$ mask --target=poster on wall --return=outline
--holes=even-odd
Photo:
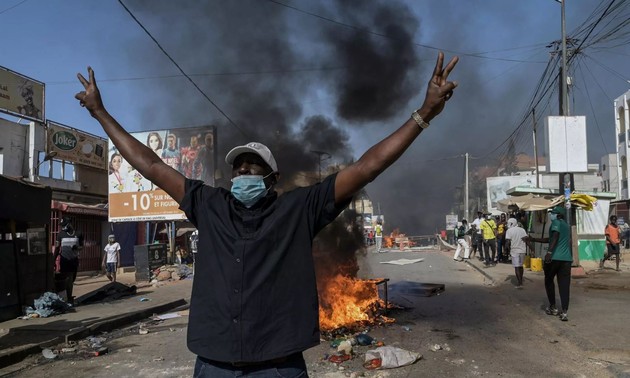
[[[516,187],[536,187],[536,175],[520,175],[518,176],[508,176],[490,177],[486,178],[488,211],[493,210],[498,211],[498,206],[497,201],[508,198],[507,190]]]
[[[178,204],[164,191],[144,177],[122,157],[110,140],[108,185],[109,191],[109,222],[134,221],[169,220],[182,220],[187,218],[179,208]],[[214,177],[216,157],[216,129],[213,125],[203,127],[159,130],[130,133],[138,140],[150,148],[167,164],[188,178],[200,180],[214,187]]]
[[[44,110],[45,87],[44,83],[37,81],[0,66],[0,111],[9,114],[41,122],[45,119]]]
[[[106,154],[107,148],[107,140],[54,122],[47,121],[47,153],[56,152],[55,158],[75,163],[101,169],[107,169],[107,158]]]
[[[47,237],[45,228],[32,228],[27,230],[27,236],[28,254],[33,255],[46,254]]]
[[[454,214],[450,214],[446,215],[446,230],[452,230],[456,228],[458,223],[458,215]]]

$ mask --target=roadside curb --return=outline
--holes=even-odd
[[[187,304],[187,303],[183,298],[175,301],[170,302],[160,305],[114,317],[98,322],[92,324],[86,327],[82,327],[65,335],[64,340],[66,342],[79,340],[100,332],[108,332],[126,325],[149,317],[158,313],[162,313]]]
[[[149,317],[158,313],[163,313],[178,308],[184,308],[188,306],[188,302],[184,299],[180,299],[140,310],[98,321],[87,326],[60,332],[60,335],[52,335],[46,340],[36,343],[30,344],[15,348],[5,352],[0,352],[0,369],[10,366],[19,362],[31,355],[40,353],[43,349],[63,342],[74,341],[102,332],[108,332],[129,324]]]
[[[57,338],[38,344],[30,344],[13,349],[7,353],[0,353],[0,369],[10,366],[19,362],[23,360],[30,355],[40,353],[47,343],[48,344],[57,339]]]

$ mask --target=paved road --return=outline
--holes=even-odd
[[[368,333],[386,344],[421,353],[424,358],[411,366],[379,372],[365,370],[362,366],[364,354],[368,347],[355,347],[355,358],[338,366],[325,360],[325,356],[333,352],[327,341],[305,353],[311,377],[335,378],[348,376],[352,373],[362,373],[367,377],[403,377],[446,376],[459,377],[482,376],[601,377],[630,376],[630,356],[626,335],[630,334],[625,316],[629,309],[627,291],[622,284],[617,290],[601,290],[597,285],[596,274],[582,280],[574,280],[569,322],[562,322],[556,317],[544,315],[545,297],[541,272],[525,272],[525,289],[517,291],[512,285],[511,266],[500,266],[486,270],[497,282],[491,281],[470,264],[454,262],[450,252],[425,251],[415,252],[368,253],[360,261],[360,278],[390,277],[389,292],[391,301],[407,308],[393,313],[397,323],[372,329]],[[187,316],[147,325],[150,333],[140,336],[137,326],[118,331],[108,337],[109,354],[97,357],[74,354],[63,355],[58,361],[44,361],[42,357],[29,359],[21,365],[22,370],[12,375],[18,377],[45,376],[128,377],[149,376],[182,377],[191,375],[195,358],[185,347],[185,329]],[[408,290],[396,290],[397,283],[406,282],[445,284],[446,290],[439,295],[427,297],[413,294]],[[380,263],[401,258],[411,259],[424,258],[422,262],[399,266]],[[430,349],[437,344],[443,349],[436,351]],[[599,319],[605,319],[605,324],[597,325]]]

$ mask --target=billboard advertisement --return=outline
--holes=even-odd
[[[495,209],[493,210],[498,211],[497,206],[498,208],[497,201],[508,198],[507,190],[518,186],[523,187],[536,187],[536,175],[527,175],[521,176],[508,176],[490,177],[486,178],[487,190],[487,198],[488,210]]]
[[[109,222],[167,220],[181,220],[186,219],[185,214],[178,208],[178,204],[167,193],[145,178],[134,168],[124,160],[110,140],[109,161]],[[216,139],[216,129],[213,125],[204,127],[173,129],[149,131],[130,133],[134,137],[153,150],[164,162],[178,171],[188,178],[201,180],[214,187],[214,177],[216,157],[215,143]]]
[[[43,122],[44,118],[44,99],[45,85],[41,83],[0,66],[0,112],[2,112],[26,118],[35,121]]]
[[[447,214],[446,217],[446,230],[453,230],[457,227],[458,223],[458,215],[454,214]]]
[[[47,123],[47,153],[56,152],[55,158],[75,163],[105,170],[107,169],[107,140],[102,138],[85,133],[72,128],[49,121]]]

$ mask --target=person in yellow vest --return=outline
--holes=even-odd
[[[382,243],[383,231],[382,226],[380,223],[375,226],[375,236],[376,248],[376,252],[380,252],[382,247]]]
[[[492,266],[496,265],[495,259],[496,255],[496,239],[497,227],[495,222],[492,218],[491,214],[486,214],[486,218],[480,222],[480,228],[482,233],[483,239],[484,255],[485,259],[484,264],[486,266]],[[490,248],[492,252],[491,257],[489,252]]]

